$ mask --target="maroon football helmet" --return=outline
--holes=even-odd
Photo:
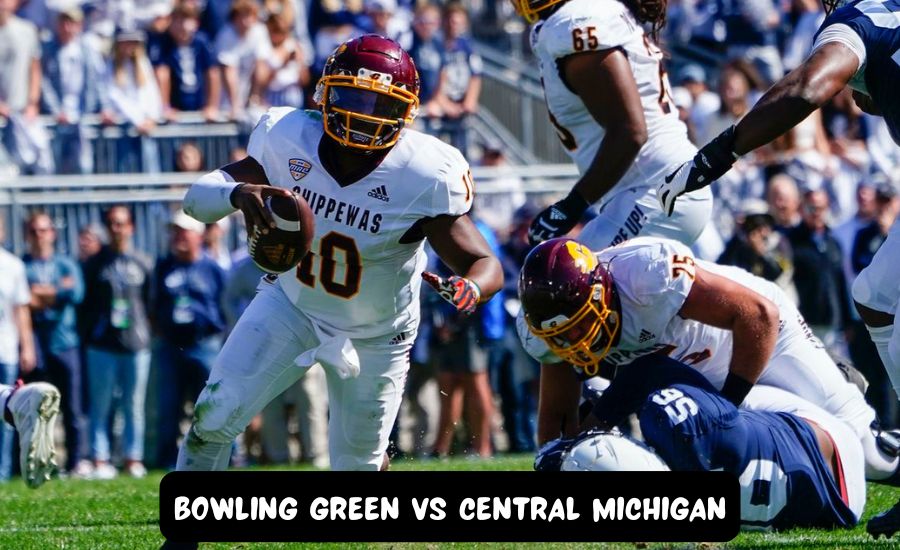
[[[325,133],[343,145],[364,150],[386,149],[394,145],[399,138],[401,129],[412,123],[418,111],[419,77],[413,61],[407,52],[394,41],[378,35],[370,34],[349,40],[338,47],[328,59],[317,87],[314,99],[323,110]]]
[[[621,323],[620,305],[611,274],[597,260],[593,252],[576,241],[564,237],[542,242],[527,255],[520,274],[518,287],[525,318],[532,333],[541,338],[560,359],[583,368],[587,375],[596,375],[600,363],[617,339]]]

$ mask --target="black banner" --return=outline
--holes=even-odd
[[[724,472],[570,472],[548,473],[522,472],[238,472],[172,472],[162,479],[160,489],[160,529],[169,541],[239,542],[262,541],[355,542],[474,542],[703,541],[712,542],[729,541],[738,534],[740,522],[740,496],[737,478]]]

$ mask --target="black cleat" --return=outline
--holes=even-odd
[[[898,531],[900,531],[900,500],[892,508],[870,519],[866,527],[867,532],[877,540],[882,534],[889,539]]]
[[[160,550],[197,550],[199,546],[197,542],[189,542],[185,543],[166,540],[160,548]]]

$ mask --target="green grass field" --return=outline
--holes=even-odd
[[[154,472],[145,479],[135,480],[125,477],[110,481],[56,480],[37,490],[29,490],[19,479],[0,488],[0,548],[16,550],[57,548],[114,549],[156,549],[164,542],[158,527],[158,486],[162,473]],[[649,548],[792,548],[900,548],[900,533],[893,543],[883,538],[876,542],[866,534],[862,524],[853,530],[835,532],[799,530],[775,534],[744,534],[727,544],[684,544],[674,545],[650,544]],[[293,548],[316,549],[368,549],[401,550],[447,548],[464,549],[487,547],[492,549],[521,548],[535,549],[635,548],[635,544],[504,544],[446,543],[424,544],[207,544],[200,547],[219,550],[234,548],[246,549]],[[531,468],[532,456],[514,456],[485,461],[454,460],[448,461],[400,461],[391,466],[396,470],[527,470]],[[893,505],[900,495],[900,489],[870,485],[865,519]]]

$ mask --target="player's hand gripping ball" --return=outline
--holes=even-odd
[[[240,193],[234,202],[241,208],[247,219],[249,254],[256,265],[266,273],[278,274],[290,271],[300,263],[309,251],[314,231],[314,217],[306,201],[299,195],[288,190],[266,186],[247,186]]]

